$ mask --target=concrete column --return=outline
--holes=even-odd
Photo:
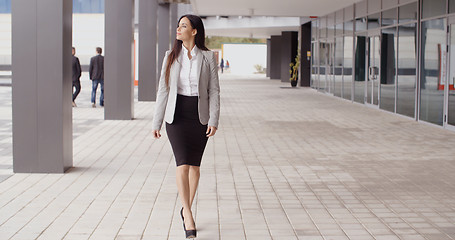
[[[269,69],[270,67],[270,78],[273,79],[281,79],[281,36],[271,36],[271,63]]]
[[[308,23],[301,25],[301,32],[300,63],[301,61],[299,72],[300,70],[300,86],[306,87],[310,87],[311,77],[311,57],[309,60],[307,57],[307,51],[311,51],[311,22],[308,22]]]
[[[169,3],[158,4],[158,76],[160,76],[163,59],[165,55],[165,52],[170,49],[170,8]]]
[[[267,39],[267,64],[266,73],[266,77],[270,77],[271,58],[271,39],[269,39],[271,38]]]
[[[12,5],[12,79],[13,163],[14,173],[62,173],[73,165],[72,156],[72,80],[71,76],[72,16],[72,0],[13,0]]]
[[[298,32],[292,31],[284,31],[286,32],[282,32],[281,43],[281,81],[284,82],[290,82],[290,74],[289,72],[290,68],[289,64],[292,62],[295,62],[295,58],[297,54],[298,40]]]
[[[134,92],[133,84],[134,58],[133,54],[134,40],[134,0],[109,0],[105,2],[105,60],[104,64],[105,96],[105,120],[131,120],[134,116]]]
[[[171,3],[170,6],[170,43],[172,48],[174,42],[176,38],[176,30],[178,22],[178,20],[180,16],[178,16],[178,4],[176,3]]]
[[[139,3],[139,71],[138,94],[139,101],[156,101],[156,87],[158,82],[157,71],[157,14],[158,4],[157,0],[140,0]]]

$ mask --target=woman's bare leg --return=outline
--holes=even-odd
[[[191,207],[196,193],[200,177],[200,167],[196,166],[190,166],[189,171],[189,178],[190,196],[190,205]]]
[[[179,195],[182,205],[184,209],[183,213],[185,221],[185,225],[187,230],[194,230],[195,228],[194,220],[193,219],[191,209],[190,187],[189,174],[190,166],[188,165],[181,165],[177,167],[176,172],[176,180],[179,193]]]

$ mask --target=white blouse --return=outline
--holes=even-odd
[[[197,72],[197,68],[196,55],[201,54],[197,46],[194,46],[190,53],[192,57],[190,61],[188,54],[188,50],[182,45],[182,50],[179,57],[180,62],[182,66],[181,67],[179,79],[177,87],[177,93],[181,95],[190,96],[198,96],[198,85]]]

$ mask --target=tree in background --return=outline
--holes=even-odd
[[[266,44],[266,39],[245,38],[228,37],[211,36],[213,37],[206,37],[206,39],[205,43],[208,49],[221,49],[222,42],[223,43],[261,43]]]

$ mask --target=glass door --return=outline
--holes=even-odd
[[[329,77],[329,87],[328,92],[333,95],[334,94],[335,76],[335,63],[334,65],[335,59],[335,44],[336,43],[332,42],[330,44],[330,54],[328,66],[330,68]]]
[[[354,57],[355,59],[354,84],[354,88],[353,97],[354,101],[363,104],[366,102],[365,89],[366,89],[365,84],[368,73],[368,58],[367,43],[368,39],[367,34],[362,32],[356,34],[355,43],[355,53]]]
[[[368,46],[367,57],[367,65],[368,73],[367,80],[365,86],[365,103],[370,104],[377,107],[379,103],[379,96],[380,62],[380,37],[379,33],[369,34],[367,41]]]
[[[443,86],[445,95],[445,102],[444,107],[445,111],[444,124],[447,128],[451,128],[455,131],[455,90],[454,86],[455,80],[455,18],[451,18],[449,21],[449,56],[448,61],[449,59],[448,66],[448,76]]]
[[[428,122],[443,126],[444,122],[445,98],[445,94],[444,87],[447,80],[447,55],[448,25],[447,18],[441,18],[439,19],[433,19],[422,22],[421,26],[421,46],[420,89],[419,120]]]

